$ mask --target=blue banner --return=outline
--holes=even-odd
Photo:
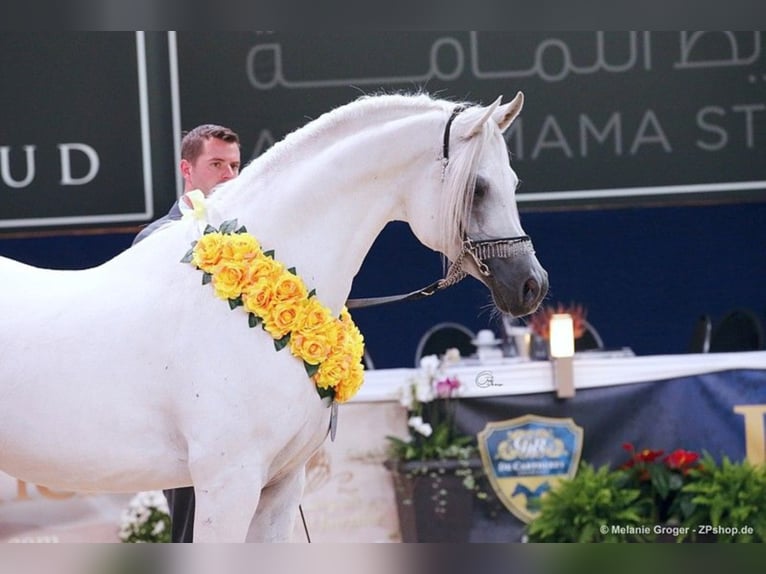
[[[584,432],[582,459],[596,466],[607,465],[616,466],[627,459],[622,443],[631,443],[638,448],[662,449],[668,452],[681,448],[701,453],[708,452],[719,460],[724,454],[733,460],[749,459],[753,463],[763,462],[766,457],[766,431],[763,426],[766,415],[766,370],[732,370],[667,380],[578,390],[574,398],[566,400],[557,399],[554,394],[505,395],[488,398],[461,399],[456,412],[456,424],[464,433],[479,434],[487,424],[528,415],[556,418],[571,418]],[[470,542],[520,542],[525,524],[509,512],[503,512],[491,517],[482,506],[476,506]]]

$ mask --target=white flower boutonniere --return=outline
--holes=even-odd
[[[195,189],[184,194],[179,201],[179,208],[182,214],[182,220],[187,220],[191,219],[196,221],[201,233],[207,226],[208,215],[207,204],[207,198],[201,190]]]

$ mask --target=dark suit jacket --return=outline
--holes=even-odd
[[[133,246],[147,237],[167,222],[181,219],[182,215],[177,200],[166,215],[149,224],[137,234],[133,241]]]

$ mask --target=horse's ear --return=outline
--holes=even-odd
[[[513,100],[502,106],[497,109],[493,116],[502,133],[508,128],[518,115],[523,107],[524,99],[523,93],[519,91]]]
[[[502,100],[502,96],[498,97],[493,103],[486,108],[485,112],[479,121],[475,123],[471,130],[468,133],[467,137],[470,138],[478,134],[481,130],[484,124],[492,117],[497,124],[501,132],[504,132],[511,124],[521,111],[523,105],[524,99],[523,93],[519,91],[513,100],[504,105],[500,106]]]
[[[484,113],[480,120],[474,124],[474,126],[468,131],[466,139],[469,139],[481,132],[483,126],[496,111],[502,99],[502,96],[500,96],[490,105],[486,108]]]

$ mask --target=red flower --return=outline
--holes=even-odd
[[[652,463],[664,454],[663,450],[642,449],[641,451],[635,451],[635,447],[630,443],[624,443],[622,446],[623,449],[631,453],[631,457],[627,462],[622,465],[623,468],[630,468],[639,462],[644,463]]]
[[[699,454],[692,451],[688,451],[681,449],[677,449],[663,459],[663,461],[670,469],[679,470],[686,474],[691,468],[695,466],[699,458]]]

